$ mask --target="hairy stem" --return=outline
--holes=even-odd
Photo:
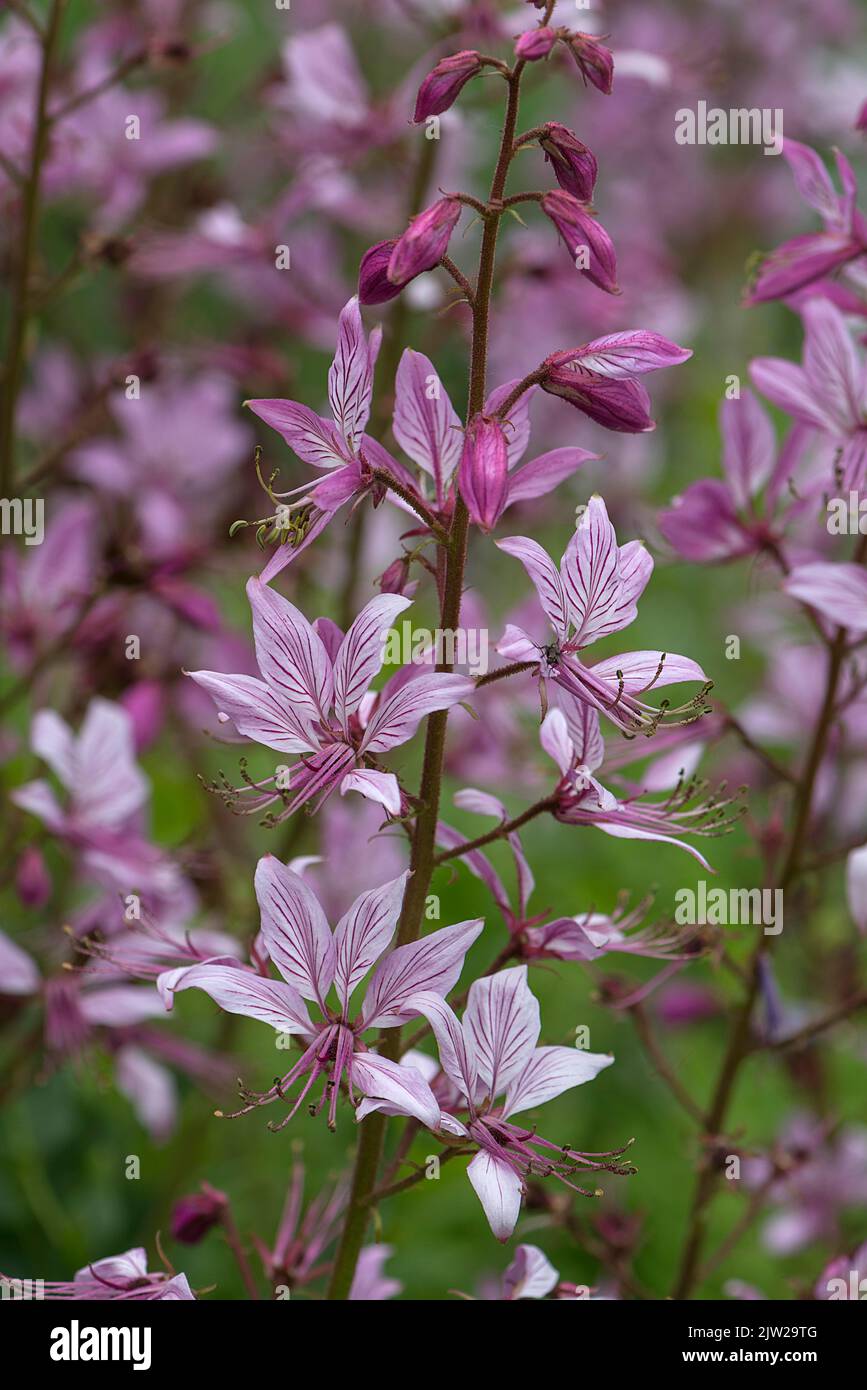
[[[396,947],[416,940],[420,933],[426,899],[436,860],[435,845],[447,724],[446,710],[428,715],[419,798],[421,805],[414,827],[410,860],[411,870],[395,940]],[[347,1213],[336,1255],[328,1295],[331,1300],[347,1299],[368,1224],[388,1119],[379,1112],[367,1116],[361,1123],[353,1181]],[[489,321],[500,214],[495,208],[484,221],[477,278],[472,305],[472,343],[467,410],[467,421],[483,409],[486,391]],[[457,497],[445,559],[440,624],[445,631],[459,628],[470,516],[462,499]],[[519,61],[508,77],[508,99],[497,161],[490,192],[490,203],[499,204],[504,191],[515,135],[523,64]],[[390,1028],[382,1039],[380,1055],[396,1059],[400,1053],[400,1030]],[[442,662],[436,669],[449,672],[451,664]]]

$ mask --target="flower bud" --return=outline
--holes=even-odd
[[[542,209],[552,221],[567,247],[578,269],[594,284],[607,293],[620,294],[616,279],[616,255],[613,244],[607,232],[571,193],[561,190],[547,192],[542,199]]]
[[[591,35],[577,31],[571,33],[565,40],[584,80],[589,82],[605,95],[612,92],[614,65],[612,52]]]
[[[634,433],[647,432],[655,427],[651,417],[649,396],[641,384],[630,378],[608,378],[567,363],[558,363],[556,357],[548,360],[545,373],[540,383],[546,392],[560,396],[603,427],[616,432]]]
[[[19,859],[15,876],[15,886],[18,897],[24,906],[38,908],[44,906],[51,896],[52,884],[42,853],[38,847],[32,845],[25,848]]]
[[[424,79],[419,87],[413,120],[418,124],[431,116],[440,114],[451,107],[465,84],[480,71],[482,66],[480,54],[473,50],[464,50],[443,58]]]
[[[580,201],[587,202],[592,198],[598,171],[597,160],[591,151],[565,126],[556,122],[548,122],[539,142],[561,187]]]
[[[160,732],[165,716],[165,702],[163,688],[159,682],[154,680],[141,680],[129,687],[122,696],[120,702],[131,718],[136,752],[140,752],[154,742]]]
[[[393,283],[388,277],[388,266],[393,251],[397,243],[395,238],[372,245],[363,255],[359,269],[358,295],[361,305],[372,305],[384,303],[394,298],[401,292],[403,285]]]
[[[459,489],[473,522],[486,532],[492,529],[505,508],[508,494],[508,451],[504,431],[499,421],[477,414],[467,427],[459,472]]]
[[[203,1182],[201,1193],[183,1196],[174,1205],[171,1215],[171,1231],[175,1239],[184,1244],[196,1244],[201,1241],[211,1228],[220,1223],[227,1204],[226,1195]]]
[[[437,265],[446,251],[452,233],[461,213],[461,204],[456,198],[444,197],[412,219],[407,229],[397,241],[391,254],[387,271],[388,280],[394,285],[402,286],[415,277]]]
[[[546,58],[557,40],[557,35],[554,29],[544,26],[527,31],[519,36],[515,45],[516,57],[524,61],[535,61]]]

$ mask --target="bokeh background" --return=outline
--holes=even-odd
[[[4,675],[3,792],[38,774],[26,737],[32,711],[50,706],[77,723],[93,693],[151,712],[139,754],[152,786],[150,834],[196,886],[202,919],[247,940],[257,927],[251,872],[262,852],[329,854],[311,876],[338,911],[404,853],[397,840],[366,842],[378,824],[352,801],[270,830],[233,816],[199,784],[249,751],[251,771],[269,767],[267,752],[215,745],[213,713],[186,688],[181,668],[247,669],[251,648],[243,581],[262,566],[251,527],[228,539],[230,522],[269,510],[252,468],[254,443],[290,487],[307,471],[241,404],[246,397],[285,395],[322,407],[338,312],[354,289],[359,255],[445,188],[484,194],[497,144],[500,92],[494,77],[471,84],[433,142],[409,122],[417,82],[442,52],[471,46],[508,56],[512,36],[535,17],[530,6],[451,0],[292,3],[77,3],[65,15],[58,80],[68,93],[141,44],[152,56],[112,90],[113,109],[82,108],[78,175],[49,185],[39,229],[39,275],[66,278],[31,321],[18,457],[25,476],[54,454],[41,486],[48,503],[82,492],[81,451],[108,437],[128,460],[127,483],[95,494],[102,573],[124,599],[102,633],[73,631],[35,672],[9,663]],[[526,79],[521,127],[554,118],[574,128],[600,160],[596,207],[617,246],[621,297],[607,298],[580,279],[535,210],[504,227],[492,332],[491,384],[525,373],[548,352],[621,327],[649,327],[693,348],[694,358],[651,384],[658,430],[642,437],[606,435],[553,398],[533,403],[533,452],[573,442],[604,454],[544,501],[509,515],[506,533],[529,532],[559,555],[579,505],[600,489],[622,540],[645,536],[658,562],[627,647],[672,646],[702,662],[722,703],[737,711],[764,687],[768,650],[753,602],[768,580],[757,565],[699,570],[676,559],[660,539],[654,513],[691,480],[719,474],[718,411],[727,380],[760,354],[800,357],[801,324],[787,306],[742,307],[751,257],[814,225],[784,162],[755,148],[677,146],[674,112],[689,105],[781,107],[787,134],[828,154],[839,144],[862,175],[867,167],[855,118],[866,95],[864,9],[856,0],[656,3],[613,2],[592,8],[558,5],[560,21],[609,35],[617,73],[612,97],[584,88],[572,67],[539,63]],[[243,1296],[234,1262],[218,1234],[186,1249],[167,1238],[172,1203],[204,1179],[230,1194],[241,1232],[274,1233],[293,1160],[301,1150],[311,1186],[351,1162],[355,1130],[344,1106],[336,1135],[303,1114],[277,1137],[258,1115],[218,1122],[214,1107],[232,1108],[233,1084],[207,1089],[180,1074],[174,1131],[157,1143],[112,1084],[110,1059],[98,1045],[53,1061],[41,1053],[37,1005],[0,1008],[0,1271],[61,1279],[89,1260],[162,1235],[173,1264],[220,1299]],[[555,963],[533,971],[547,1042],[568,1042],[586,1024],[592,1049],[617,1055],[602,1079],[551,1104],[544,1132],[597,1151],[635,1139],[636,1177],[607,1179],[601,1203],[576,1202],[570,1230],[543,1211],[525,1211],[517,1234],[542,1246],[566,1280],[618,1288],[616,1258],[598,1259],[599,1223],[624,1234],[635,1279],[655,1297],[669,1292],[680,1249],[697,1153],[694,1127],[657,1078],[626,1013],[604,1004],[607,977],[650,978],[659,964],[615,958],[591,968]],[[493,1240],[459,1162],[383,1206],[381,1237],[395,1249],[387,1267],[410,1298],[441,1299],[502,1272],[509,1257]],[[611,911],[622,888],[635,900],[654,892],[653,916],[670,917],[676,891],[707,875],[679,850],[617,841],[544,820],[527,827],[524,842],[536,876],[535,909]],[[832,1043],[786,1059],[757,1057],[743,1075],[728,1129],[759,1154],[802,1113],[856,1128],[864,1123],[865,1037],[849,1023]],[[112,363],[145,362],[142,404],[181,385],[187,428],[160,441],[191,546],[182,572],[208,610],[142,598],[140,501],[159,463],[125,434],[102,383]],[[374,414],[386,443],[394,365],[406,344],[431,356],[460,414],[466,395],[467,315],[436,272],[366,319],[385,326]],[[386,506],[357,527],[339,522],[276,585],[309,615],[352,612],[396,553],[400,524]],[[859,1198],[830,1207],[822,1234],[783,1253],[765,1229],[771,1206],[700,1290],[719,1298],[736,1278],[780,1299],[803,1295],[829,1257],[865,1238],[867,1172]],[[736,983],[714,961],[695,964],[650,997],[676,1073],[695,1097],[705,1097],[718,1063]],[[517,812],[548,776],[537,746],[533,689],[521,690],[491,736],[456,713],[448,792],[468,783],[494,792]],[[858,952],[838,870],[778,955],[776,986],[792,1016],[810,998],[832,1000],[854,970]],[[40,907],[23,905],[13,876],[35,824],[7,803],[2,930],[55,967],[69,950],[60,929],[92,894],[60,846],[40,838],[52,890]],[[776,804],[731,739],[709,749],[701,770],[713,780],[752,778],[751,812],[732,834],[704,846],[723,886],[751,887],[762,881],[757,841]],[[202,154],[131,171],[126,197],[105,126],[141,101],[161,101],[164,121],[202,121]],[[222,1018],[207,998],[187,994],[167,1029],[232,1055],[232,1070],[256,1087],[269,1084],[283,1057],[257,1023]],[[496,635],[526,591],[521,569],[481,538],[470,555],[468,602]],[[482,913],[490,922],[463,975],[484,969],[506,934],[475,878],[441,869],[434,882],[444,924]],[[14,75],[22,69],[20,20],[7,15],[0,33],[0,128],[15,145]],[[724,1237],[750,1199],[726,1182],[711,1211],[711,1246]],[[549,187],[550,176],[537,150],[520,156],[513,187]],[[468,270],[474,263],[479,231],[465,217],[451,253]],[[216,376],[225,385],[225,405],[214,410],[195,385]],[[124,660],[118,633],[142,632],[141,661]],[[753,928],[730,929],[733,959],[749,953]],[[815,1178],[821,1202],[835,1182],[828,1162]],[[290,246],[291,270],[273,269],[273,247]],[[430,626],[430,598],[422,594],[411,616]],[[469,835],[484,827],[457,811],[448,817]],[[497,846],[490,856],[511,884],[509,859]],[[124,1177],[128,1155],[141,1156],[141,1178]],[[730,634],[741,636],[740,659],[725,657]],[[399,750],[408,777],[417,745]],[[220,260],[227,241],[250,252]]]

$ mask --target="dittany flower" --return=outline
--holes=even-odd
[[[726,797],[724,788],[716,795],[706,795],[706,785],[693,779],[684,780],[662,801],[643,801],[638,793],[620,800],[594,777],[604,757],[604,746],[595,712],[585,705],[569,710],[569,719],[562,708],[550,709],[539,731],[542,747],[556,763],[561,775],[556,790],[557,804],[551,814],[566,824],[593,826],[616,838],[657,841],[676,845],[690,853],[708,872],[713,870],[701,853],[681,838],[683,834],[713,836],[726,832],[738,812],[726,813],[732,799]]]
[[[328,1102],[328,1125],[335,1128],[338,1096],[344,1083],[351,1103],[357,1105],[356,1093],[393,1104],[431,1129],[439,1125],[439,1106],[422,1074],[371,1052],[361,1037],[371,1029],[399,1027],[418,1011],[407,1007],[408,996],[423,992],[425,998],[441,998],[454,986],[460,974],[466,952],[483,928],[483,919],[466,920],[387,953],[400,914],[407,873],[358,897],[332,932],[318,899],[302,878],[269,854],[256,866],[255,887],[261,914],[261,943],[282,977],[279,981],[231,962],[210,962],[165,973],[157,984],[169,1009],[177,992],[191,988],[203,989],[224,1011],[261,1020],[281,1034],[301,1037],[303,1046],[299,1061],[265,1093],[241,1092],[246,1103],[238,1115],[278,1100],[290,1107],[284,1119],[269,1127],[279,1131],[291,1120],[320,1076],[326,1080],[316,1113]],[[360,1012],[354,1015],[349,1005],[354,991],[378,960]],[[313,1001],[321,1018],[312,1020],[305,1001]],[[287,1093],[303,1077],[303,1085],[294,1098]],[[332,987],[337,1003],[327,1002]]]
[[[8,1280],[8,1276],[0,1276],[0,1280],[7,1280],[16,1288],[21,1287],[21,1297],[50,1300],[123,1301],[146,1301],[195,1300],[186,1275],[160,1271],[148,1273],[146,1250],[136,1246],[117,1256],[100,1259],[78,1270],[70,1282],[55,1282],[36,1280]]]
[[[699,717],[708,687],[702,669],[688,657],[648,650],[624,653],[588,666],[577,655],[596,640],[629,626],[637,615],[637,602],[650,578],[654,562],[642,543],[636,540],[619,547],[602,498],[593,495],[562,558],[559,570],[537,542],[527,537],[513,537],[497,543],[500,549],[520,560],[535,585],[541,606],[553,626],[553,639],[541,646],[515,625],[508,625],[496,649],[510,661],[536,663],[541,678],[555,683],[577,701],[596,709],[626,734],[652,734],[665,716],[682,715],[685,721]],[[699,694],[683,708],[670,710],[666,701],[656,710],[638,697],[652,688],[687,681],[706,682]]]
[[[808,205],[818,211],[824,224],[824,231],[796,237],[784,243],[764,259],[747,297],[747,302],[753,304],[786,297],[813,284],[819,293],[819,282],[853,261],[867,254],[867,220],[855,205],[857,185],[852,166],[840,150],[836,151],[837,169],[843,192],[838,194],[821,158],[814,150],[796,141],[784,139],[782,152],[792,171],[800,195]]]
[[[187,674],[212,696],[219,712],[243,735],[277,752],[301,755],[299,761],[256,784],[247,779],[244,790],[253,794],[245,809],[256,811],[278,799],[286,804],[276,820],[282,820],[315,797],[317,807],[338,785],[342,794],[353,790],[383,805],[393,816],[401,812],[401,796],[396,776],[376,768],[377,756],[409,740],[424,716],[468,698],[476,688],[470,678],[404,666],[377,695],[367,689],[384,662],[383,636],[411,600],[397,594],[384,594],[367,603],[346,634],[324,618],[311,625],[297,607],[254,577],[246,585],[252,609],[256,656],[262,679],[203,670]],[[234,803],[234,789],[215,787]]]
[[[537,1047],[540,1030],[539,1006],[527,983],[527,966],[519,966],[473,982],[462,1022],[439,993],[420,991],[405,1000],[405,1008],[426,1017],[436,1036],[441,1066],[460,1096],[453,1113],[443,1112],[434,1128],[477,1149],[466,1170],[496,1238],[504,1242],[515,1228],[528,1178],[552,1176],[583,1195],[594,1195],[571,1180],[582,1171],[633,1172],[612,1162],[625,1150],[590,1155],[540,1137],[534,1126],[514,1123],[513,1117],[590,1080],[613,1062],[613,1057],[560,1046]],[[364,1110],[380,1108],[367,1103]]]
[[[607,335],[575,348],[555,352],[547,358],[540,369],[539,378],[542,389],[564,399],[601,426],[612,431],[630,433],[647,432],[655,427],[650,411],[650,398],[645,388],[636,378],[651,371],[683,363],[692,353],[652,331],[632,330]]]

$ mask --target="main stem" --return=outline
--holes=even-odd
[[[518,62],[508,78],[508,101],[482,237],[476,288],[473,303],[473,329],[467,413],[467,422],[483,409],[486,394],[489,318],[501,208],[497,207],[503,196],[515,135],[523,64]],[[411,871],[396,934],[396,947],[418,939],[435,860],[435,847],[448,714],[444,709],[428,716],[419,798],[422,803],[414,827],[410,860]],[[388,1117],[376,1111],[361,1122],[349,1207],[336,1254],[328,1296],[332,1300],[342,1300],[348,1297],[371,1211],[369,1196],[375,1189]],[[443,631],[459,628],[470,514],[458,494],[446,554],[445,575],[440,620]],[[400,1029],[389,1029],[382,1034],[379,1054],[395,1060],[400,1056]],[[450,671],[451,663],[441,662],[437,670]]]
[[[37,92],[29,170],[23,193],[20,234],[16,258],[10,322],[0,416],[0,493],[7,498],[14,491],[15,479],[14,452],[16,409],[23,369],[25,342],[29,313],[29,287],[38,223],[42,167],[47,147],[49,124],[47,109],[53,64],[57,49],[62,15],[66,0],[53,0],[43,41],[41,69]]]

